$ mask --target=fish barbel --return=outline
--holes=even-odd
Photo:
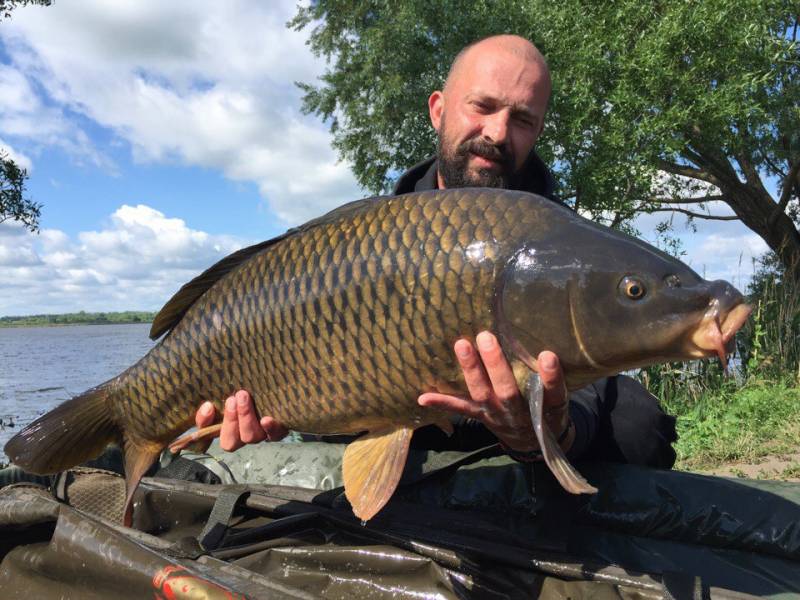
[[[366,433],[348,446],[343,459],[344,488],[357,516],[367,521],[389,500],[401,476],[413,430],[432,423],[448,428],[447,415],[416,403],[421,392],[467,393],[463,377],[452,350],[454,340],[488,330],[496,332],[523,386],[540,350],[552,350],[559,356],[570,391],[601,377],[656,362],[726,355],[736,332],[750,313],[740,293],[726,282],[706,282],[686,265],[642,241],[592,223],[557,203],[528,193],[489,189],[457,189],[355,201],[276,238],[231,254],[182,287],[157,315],[150,333],[154,339],[163,336],[147,355],[121,374],[45,414],[7,443],[5,450],[14,463],[34,473],[56,473],[98,455],[111,441],[123,447],[129,503],[140,478],[169,443],[192,426],[195,409],[206,399],[222,409],[220,401],[240,388],[249,390],[261,415],[270,415],[289,429],[317,433]],[[570,466],[551,433],[534,424],[549,465],[565,487],[575,493],[595,491]]]

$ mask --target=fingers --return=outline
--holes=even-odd
[[[227,451],[234,451],[246,444],[256,443],[266,440],[277,441],[287,436],[290,431],[271,417],[264,417],[259,420],[252,397],[246,390],[240,390],[225,400],[220,436],[220,447]],[[210,426],[216,421],[216,411],[214,405],[210,402],[205,402],[196,413],[195,422],[198,428]]]
[[[455,343],[454,348],[458,362],[461,367],[468,390],[472,399],[478,402],[483,402],[489,399],[492,395],[491,383],[482,365],[480,357],[471,343],[465,339],[460,339]]]
[[[544,389],[545,398],[544,401],[545,406],[557,406],[565,403],[567,399],[567,391],[564,376],[557,355],[549,351],[542,351],[539,355],[537,361],[539,372]]]
[[[556,435],[569,424],[569,414],[566,385],[562,369],[558,358],[553,352],[544,351],[539,354],[537,361],[540,376],[544,390],[544,417],[551,429]]]
[[[278,441],[289,435],[289,430],[280,424],[272,417],[264,417],[260,419],[260,424],[266,434],[266,438],[270,441]]]
[[[237,406],[237,397],[231,396],[226,399],[220,436],[220,445],[222,449],[230,452],[234,451],[243,445],[239,433],[239,428]]]
[[[487,331],[478,334],[476,341],[479,353],[489,379],[490,385],[496,397],[502,402],[520,395],[517,383],[512,370],[495,336]]]
[[[200,429],[212,425],[216,419],[216,410],[213,404],[207,401],[203,403],[196,413],[195,418],[195,425]]]
[[[260,424],[252,399],[247,391],[241,390],[235,394],[237,402],[236,406],[240,438],[245,444],[259,442],[266,439],[266,434]]]
[[[428,392],[419,396],[418,402],[421,406],[433,408],[439,410],[458,413],[470,418],[481,419],[484,415],[484,411],[481,405],[471,400],[434,392]]]

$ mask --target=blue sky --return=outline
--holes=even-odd
[[[307,33],[287,30],[284,23],[294,14],[295,1],[247,2],[59,0],[49,7],[30,6],[15,10],[11,20],[0,22],[0,145],[29,170],[29,196],[43,204],[40,235],[33,235],[11,223],[0,224],[0,316],[85,310],[158,309],[179,286],[219,258],[244,245],[266,239],[345,202],[363,196],[347,164],[337,160],[326,125],[313,116],[302,115],[296,81],[312,82],[323,72],[324,63],[312,55],[305,44]],[[696,235],[679,227],[690,264],[699,272],[740,282],[749,276],[751,256],[763,252],[764,243],[738,223],[704,223]],[[647,239],[658,218],[642,218],[637,225]]]

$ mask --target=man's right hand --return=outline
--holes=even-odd
[[[233,396],[226,398],[220,435],[220,447],[227,451],[234,451],[246,444],[268,441],[277,441],[288,435],[289,431],[277,422],[274,418],[265,416],[259,420],[250,394],[244,390],[240,390]],[[211,402],[205,402],[196,413],[195,421],[198,428],[207,427],[218,421],[217,414],[215,407]]]

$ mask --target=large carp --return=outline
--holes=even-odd
[[[452,347],[455,340],[489,329],[497,333],[521,383],[537,368],[535,357],[545,348],[559,355],[569,389],[580,388],[599,377],[657,362],[725,354],[750,309],[729,283],[705,281],[684,264],[636,238],[604,228],[547,199],[526,193],[488,189],[458,189],[355,201],[274,239],[233,253],[182,287],[156,316],[150,337],[165,336],[144,358],[118,376],[45,414],[6,444],[5,451],[17,465],[35,473],[51,473],[68,468],[99,454],[110,441],[123,446],[129,503],[140,478],[172,440],[192,426],[195,409],[206,399],[216,404],[240,388],[249,390],[261,415],[271,415],[288,428],[310,433],[367,433],[347,447],[343,461],[344,488],[358,518],[370,519],[388,500],[400,479],[413,430],[431,423],[447,426],[446,414],[417,405],[420,392],[467,393]],[[541,415],[533,419],[549,465],[571,492],[594,491],[569,465],[550,431],[541,436]]]

